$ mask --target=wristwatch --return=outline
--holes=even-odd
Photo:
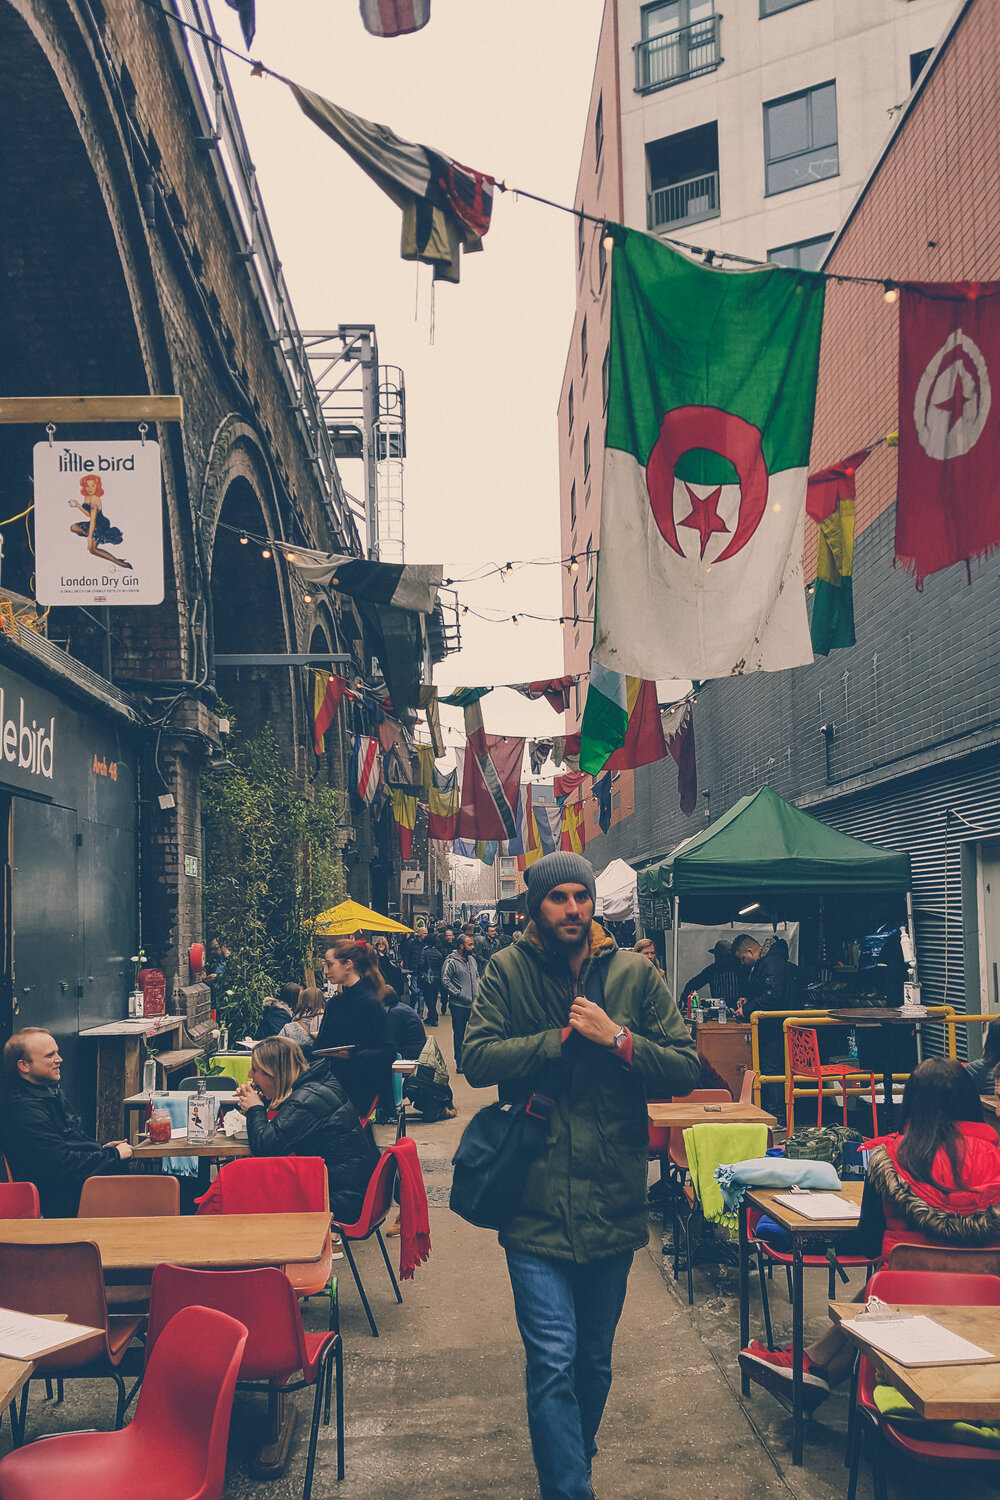
[[[617,1032],[611,1044],[612,1049],[618,1050],[623,1046],[628,1034],[627,1030],[622,1026]]]

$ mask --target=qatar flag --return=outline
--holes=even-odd
[[[901,288],[899,371],[899,444],[895,560],[916,575],[918,588],[928,574],[988,553],[1000,544],[1000,414],[992,393],[992,381],[1000,372],[1000,283],[912,283]]]

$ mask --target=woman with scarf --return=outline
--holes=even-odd
[[[983,1123],[981,1102],[974,1082],[960,1062],[934,1057],[917,1065],[906,1083],[902,1105],[903,1133],[884,1138],[871,1152],[858,1227],[836,1240],[838,1253],[884,1261],[897,1243],[1000,1248],[1000,1142],[992,1125]],[[803,1382],[819,1400],[850,1373],[855,1350],[839,1327],[833,1326],[804,1352]],[[757,1340],[742,1352],[742,1358],[771,1370],[792,1381],[792,1349],[771,1352]]]

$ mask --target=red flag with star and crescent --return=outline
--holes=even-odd
[[[1000,413],[991,383],[1000,370],[1000,283],[912,283],[901,288],[899,368],[899,454],[895,560],[915,574],[919,588],[925,577],[958,562],[986,555],[1000,544]]]

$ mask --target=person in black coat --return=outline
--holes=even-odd
[[[324,1049],[350,1045],[353,1049],[346,1057],[330,1059],[332,1070],[348,1094],[360,1115],[366,1115],[376,1096],[389,1105],[393,1099],[391,1067],[395,1054],[385,1008],[381,999],[386,987],[378,968],[374,951],[367,942],[339,938],[325,953],[326,979],[341,988],[329,1001],[314,1049],[314,1053],[322,1053]]]
[[[14,1033],[5,1045],[3,1057],[5,1075],[0,1103],[0,1150],[7,1161],[13,1180],[33,1182],[38,1190],[43,1217],[75,1217],[83,1183],[89,1176],[114,1174],[133,1153],[126,1142],[99,1143],[82,1132],[79,1120],[68,1112],[60,1092],[61,1059],[55,1039],[44,1028],[28,1027]]]
[[[445,955],[437,941],[429,938],[421,945],[418,957],[418,973],[424,999],[427,1009],[427,1026],[436,1027],[438,1023],[437,1002],[441,995],[441,974]]]
[[[388,941],[385,937],[377,937],[373,945],[379,970],[386,985],[395,992],[398,999],[402,1001],[405,997],[406,980],[401,968],[391,957]]]
[[[327,1166],[331,1209],[336,1220],[350,1224],[359,1218],[367,1186],[378,1157],[378,1151],[360,1127],[357,1111],[324,1059],[309,1064],[300,1046],[280,1036],[258,1043],[252,1054],[251,1081],[237,1088],[237,1101],[246,1114],[249,1143],[253,1156],[320,1156]]]
[[[394,989],[387,988],[382,998],[385,1006],[395,1052],[403,1059],[414,1060],[418,1058],[426,1041],[426,1032],[423,1024],[412,1007],[400,1000]]]

